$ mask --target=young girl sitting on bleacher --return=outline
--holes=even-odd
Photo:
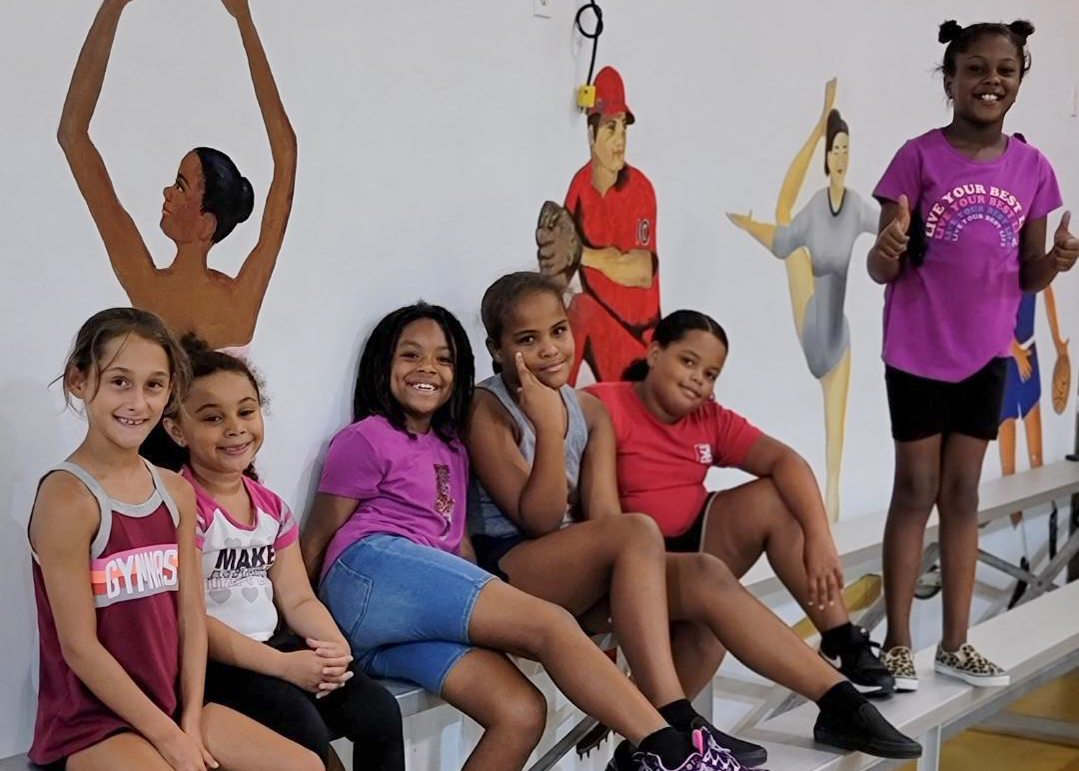
[[[29,757],[35,764],[73,771],[132,769],[155,771],[202,771],[218,767],[234,771],[317,771],[322,765],[314,754],[227,707],[202,703],[207,643],[201,581],[195,543],[196,504],[191,485],[177,474],[160,470],[138,456],[139,446],[167,408],[183,397],[189,365],[179,343],[160,319],[147,311],[115,307],[92,316],[80,329],[62,374],[65,396],[80,400],[87,422],[86,437],[76,450],[41,481],[29,524],[41,651],[37,719]]]
[[[542,735],[547,711],[543,697],[506,656],[508,651],[540,661],[559,689],[578,706],[632,740],[639,750],[629,761],[632,771],[736,771],[742,767],[704,732],[675,730],[563,610],[509,586],[462,557],[471,553],[465,530],[469,461],[460,436],[469,413],[473,384],[473,358],[467,335],[456,318],[443,308],[420,303],[394,311],[377,324],[363,348],[355,392],[354,423],[337,432],[328,451],[317,497],[303,536],[304,556],[313,575],[321,575],[320,594],[346,634],[361,665],[372,675],[413,680],[475,719],[486,731],[464,766],[465,771],[520,771]]]
[[[143,449],[143,454],[159,465],[181,472],[194,488],[197,502],[196,540],[201,553],[209,642],[206,699],[229,706],[317,753],[327,763],[332,739],[343,735],[353,743],[353,768],[374,771],[405,771],[401,715],[395,697],[351,663],[349,644],[313,591],[300,555],[297,524],[286,502],[259,482],[252,465],[264,439],[262,386],[246,362],[225,352],[213,351],[190,334],[182,340],[192,367],[192,384],[185,399],[168,412]]]
[[[714,388],[728,355],[728,335],[714,319],[698,311],[678,310],[664,317],[656,327],[646,357],[628,367],[623,382],[598,383],[584,389],[601,401],[610,416],[617,445],[618,492],[623,510],[644,512],[658,522],[670,552],[704,552],[718,557],[740,578],[765,554],[778,576],[822,634],[821,653],[862,692],[869,695],[890,695],[895,681],[874,652],[867,631],[852,625],[843,600],[843,575],[816,480],[807,462],[794,450],[760,431],[739,415],[715,402]],[[736,467],[757,478],[733,489],[708,493],[704,478],[712,467]]]
[[[674,726],[703,727],[747,764],[763,762],[764,749],[721,733],[693,711],[689,701],[713,675],[725,647],[755,671],[815,701],[821,709],[814,732],[820,742],[896,759],[919,756],[921,747],[891,726],[865,698],[743,587],[723,562],[708,554],[667,554],[657,528],[648,516],[624,513],[619,501],[615,470],[615,434],[602,403],[589,393],[577,393],[567,383],[575,345],[559,286],[538,273],[520,272],[501,277],[484,292],[481,312],[497,374],[479,384],[467,438],[478,488],[470,512],[479,565],[505,576],[509,584],[583,615],[609,617],[636,680]]]

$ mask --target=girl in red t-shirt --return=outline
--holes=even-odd
[[[515,273],[500,278],[485,292],[481,310],[496,375],[478,385],[466,438],[476,483],[469,504],[470,527],[479,563],[520,589],[560,605],[587,620],[611,621],[639,687],[675,728],[705,727],[745,765],[758,765],[765,760],[763,749],[720,733],[692,710],[689,701],[711,678],[726,648],[759,673],[817,702],[822,709],[814,733],[817,741],[887,757],[916,757],[921,747],[895,730],[841,675],[814,655],[788,627],[744,589],[723,562],[707,554],[666,554],[659,531],[647,516],[623,513],[616,482],[615,433],[599,399],[566,386],[575,348],[559,286],[537,273]]]
[[[167,408],[182,396],[188,379],[188,361],[174,335],[154,313],[130,308],[113,308],[94,315],[81,327],[63,373],[64,394],[81,402],[88,425],[86,438],[69,457],[41,481],[29,524],[41,651],[37,719],[29,757],[35,764],[72,771],[119,769],[194,771],[222,768],[234,771],[316,771],[323,767],[319,757],[230,709],[202,702],[207,642],[200,567],[195,548],[195,497],[191,485],[177,474],[160,469],[138,457],[139,446]]]
[[[666,316],[656,328],[647,356],[627,368],[622,383],[599,384],[588,389],[603,402],[612,420],[617,444],[617,474],[621,506],[649,514],[660,524],[670,552],[706,552],[720,558],[736,576],[742,577],[765,553],[777,575],[822,633],[821,654],[864,693],[884,695],[894,691],[894,679],[875,653],[867,632],[852,625],[842,599],[843,575],[816,480],[807,462],[796,451],[752,426],[744,418],[714,402],[714,387],[728,354],[728,339],[722,327],[706,314],[682,309]],[[709,493],[704,482],[711,466],[736,467],[758,478],[733,489]]]

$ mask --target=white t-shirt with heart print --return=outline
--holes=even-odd
[[[240,633],[260,642],[270,639],[277,627],[278,619],[269,572],[276,559],[277,552],[295,542],[298,537],[298,528],[289,507],[273,492],[245,476],[244,482],[255,513],[254,522],[249,526],[236,521],[195,479],[186,466],[182,472],[196,492],[197,505],[196,542],[202,553],[202,569],[207,613]]]

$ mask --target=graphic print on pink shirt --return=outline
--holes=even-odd
[[[963,183],[944,193],[928,208],[925,220],[925,234],[928,240],[957,242],[964,228],[973,222],[985,221],[995,226],[999,232],[1001,248],[1014,248],[1019,246],[1019,235],[1025,221],[1022,205],[1016,197],[1008,191],[991,185],[987,187],[979,183]]]
[[[436,479],[436,498],[434,502],[434,510],[446,520],[446,533],[450,529],[455,502],[450,493],[450,476],[449,467],[445,464],[435,463],[434,467]]]

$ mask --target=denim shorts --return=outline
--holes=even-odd
[[[400,536],[377,534],[365,537],[347,547],[335,561],[319,586],[319,595],[350,643],[353,653],[362,669],[374,677],[406,679],[432,692],[440,695],[446,676],[463,655],[472,649],[468,636],[469,623],[478,594],[495,577],[462,558],[434,548],[416,544]]]

